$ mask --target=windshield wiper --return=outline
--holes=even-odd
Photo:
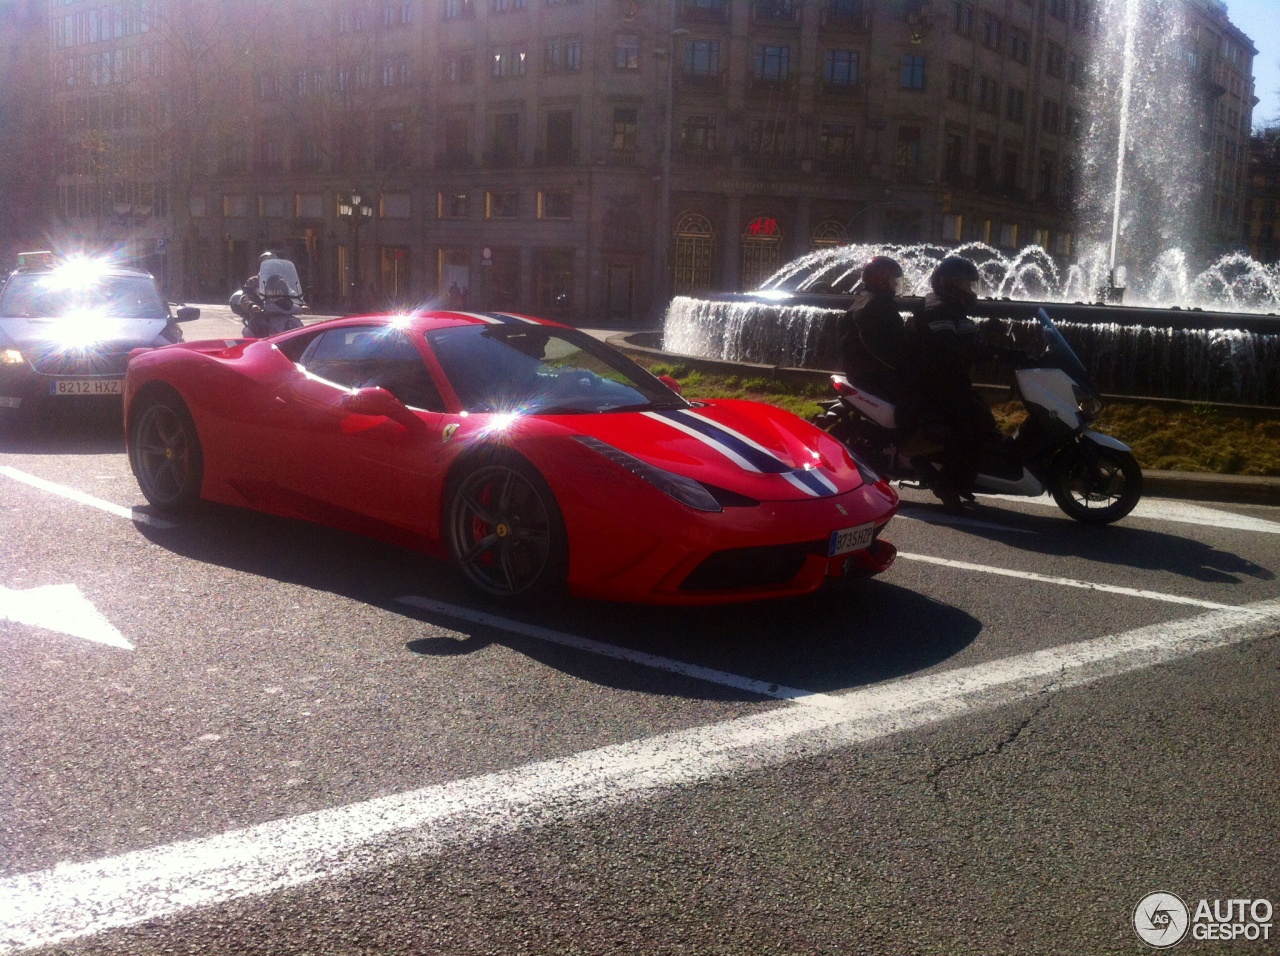
[[[684,400],[677,402],[673,401],[655,402],[644,402],[608,408],[604,411],[611,413],[620,412],[653,411],[682,409],[690,406]]]

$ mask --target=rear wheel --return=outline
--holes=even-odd
[[[1050,489],[1057,504],[1070,517],[1085,524],[1098,525],[1115,522],[1131,512],[1141,498],[1143,479],[1140,466],[1131,453],[1103,447],[1093,447],[1090,452],[1093,462],[1087,460],[1083,451],[1077,453],[1054,475]]]
[[[203,475],[202,451],[195,425],[185,404],[175,395],[163,395],[145,401],[141,408],[132,411],[130,430],[130,456],[132,468],[145,498],[156,510],[177,511],[191,506],[199,498]]]
[[[527,461],[509,452],[482,456],[464,468],[451,480],[446,498],[445,532],[448,549],[470,584],[488,597],[506,601],[541,601],[561,595],[567,575],[567,540],[560,511],[548,483]]]

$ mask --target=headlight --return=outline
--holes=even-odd
[[[1101,411],[1103,406],[1101,401],[1096,396],[1073,385],[1073,392],[1078,404],[1079,411],[1086,421],[1094,419]]]
[[[23,364],[25,360],[22,354],[19,350],[10,348],[0,350],[0,365],[12,365]]]
[[[645,462],[591,436],[575,436],[577,441],[630,472],[686,506],[704,512],[722,512],[722,506],[711,493],[697,481],[662,469]]]

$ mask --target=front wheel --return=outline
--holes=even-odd
[[[203,478],[203,463],[202,450],[193,420],[185,404],[175,395],[163,395],[151,399],[131,414],[130,437],[130,453],[131,465],[144,497],[156,510],[173,512],[188,508],[198,500]]]
[[[567,569],[567,545],[562,516],[550,487],[538,472],[522,458],[510,453],[488,455],[466,467],[450,481],[445,504],[445,532],[449,551],[472,587],[490,597],[505,601],[540,601],[560,596],[564,589]]]
[[[1057,504],[1067,515],[1084,524],[1097,525],[1110,524],[1126,516],[1134,509],[1142,494],[1143,477],[1140,466],[1131,453],[1104,447],[1094,447],[1074,454],[1053,476],[1050,489]]]

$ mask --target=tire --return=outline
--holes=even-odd
[[[1090,525],[1110,524],[1128,515],[1138,503],[1142,493],[1143,478],[1140,466],[1131,453],[1103,447],[1094,447],[1093,452],[1102,481],[1098,483],[1088,463],[1080,453],[1075,453],[1057,469],[1051,481],[1051,491],[1055,501],[1066,514],[1079,522]]]
[[[152,507],[161,512],[176,512],[188,509],[199,500],[203,477],[203,461],[202,450],[194,422],[185,404],[177,395],[159,395],[145,400],[139,408],[132,410],[130,418],[130,464],[144,496]]]
[[[540,603],[563,596],[567,577],[567,538],[560,510],[548,483],[526,460],[510,452],[482,453],[461,467],[449,482],[445,500],[444,529],[448,551],[470,585],[488,598],[511,603]]]

